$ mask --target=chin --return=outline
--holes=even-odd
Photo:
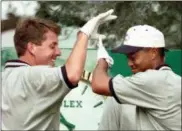
[[[49,66],[54,67],[55,67],[55,64],[54,63]]]
[[[138,72],[133,72],[131,73],[136,74]]]
[[[49,63],[48,65],[52,67],[55,67],[55,63]]]
[[[141,71],[133,70],[132,69],[132,73],[135,74]]]
[[[132,73],[135,74],[138,72],[134,70],[133,71],[132,69]]]

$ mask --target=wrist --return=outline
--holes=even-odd
[[[87,36],[84,32],[80,31],[77,33],[77,38],[81,39],[81,38],[89,40],[87,39],[89,39],[88,34]]]
[[[102,66],[103,68],[107,69],[109,66],[105,58],[102,58],[98,60],[98,65]]]

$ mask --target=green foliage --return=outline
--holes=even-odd
[[[17,59],[17,57],[15,49],[13,47],[11,48],[12,47],[6,48],[1,49],[1,70],[2,72],[5,65],[5,63],[7,60],[16,59]]]
[[[166,38],[166,43],[169,48],[182,48],[181,39],[181,29],[182,31],[181,25],[182,21],[181,18],[182,6],[182,2],[170,1],[172,2],[156,1],[100,1],[39,1],[40,7],[36,14],[37,16],[45,18],[51,19],[59,23],[63,26],[73,26],[80,27],[84,25],[84,23],[92,17],[101,12],[103,12],[112,8],[115,10],[115,14],[118,16],[117,20],[111,22],[104,25],[100,27],[100,32],[104,33],[109,36],[105,42],[107,47],[112,47],[117,44],[120,44],[125,35],[125,31],[132,26],[139,24],[148,24],[156,27],[161,30],[164,34]],[[111,37],[111,33],[113,37]]]
[[[10,47],[11,48],[3,48],[1,51],[1,65],[4,65],[7,60],[13,59],[17,59],[17,57],[15,49]]]

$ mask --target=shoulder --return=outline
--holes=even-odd
[[[26,73],[31,74],[39,75],[43,74],[47,74],[51,73],[58,72],[59,69],[62,69],[60,67],[56,67],[44,66],[31,66],[21,69],[24,70]]]
[[[147,77],[149,81],[151,80],[155,80],[157,82],[166,82],[171,79],[172,81],[172,79],[175,80],[180,80],[181,78],[182,77],[178,75],[174,72],[173,71],[170,67],[164,66],[159,69],[158,70],[152,69],[147,70],[145,73],[148,77]]]
[[[130,76],[125,77],[121,75],[120,74],[114,77],[112,81],[116,84],[117,84],[117,83],[121,85],[121,83],[128,86],[135,86],[133,85],[140,87],[140,88],[145,87],[143,88],[149,87],[153,87],[151,88],[157,87],[154,85],[159,85],[161,83],[165,84],[164,81],[166,80],[166,76],[167,74],[163,72],[162,72],[159,70],[148,70],[144,72],[141,72],[134,74]]]
[[[35,83],[35,82],[39,81],[38,83],[42,81],[46,81],[47,79],[52,80],[56,80],[60,79],[59,74],[59,72],[57,71],[61,70],[59,66],[59,69],[58,67],[42,66],[21,66],[23,67],[19,67],[15,69],[11,70],[11,74],[14,76],[16,76],[23,80],[31,83]]]
[[[140,72],[135,74],[134,74],[130,76],[125,77],[120,74],[119,74],[114,77],[113,76],[113,81],[116,82],[120,83],[121,82],[125,81],[129,83],[137,83],[135,84],[140,83],[140,85],[144,85],[148,80],[150,80],[151,75],[153,75],[153,73],[149,72]]]
[[[173,72],[170,70],[161,70],[149,69],[144,72],[140,72],[132,76],[133,78],[137,78],[142,79],[147,82],[156,81],[156,82],[159,81],[160,82],[161,81],[165,81],[166,77],[169,73],[169,72]]]

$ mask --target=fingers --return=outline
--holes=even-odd
[[[112,14],[114,11],[115,10],[111,9],[110,10],[104,13],[99,14],[98,16],[101,20],[102,19]]]
[[[99,45],[98,43],[99,47],[103,46],[102,39],[102,37],[99,37]]]
[[[111,58],[106,58],[107,64],[108,62],[109,67],[111,67],[114,63],[113,59],[110,57]]]
[[[107,21],[116,19],[118,17],[115,15],[111,15],[107,17],[103,20],[104,22]]]
[[[111,15],[103,19],[100,23],[100,25],[106,22],[107,21],[113,20],[117,18],[117,16],[115,15]]]

